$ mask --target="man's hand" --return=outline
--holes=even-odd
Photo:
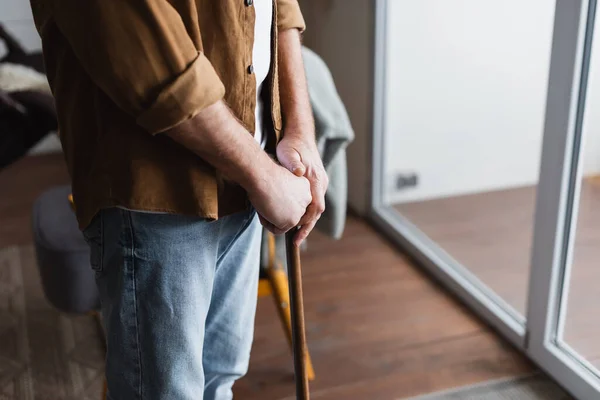
[[[247,189],[250,201],[256,209],[260,217],[262,225],[270,231],[276,234],[282,234],[299,225],[312,199],[309,182],[306,178],[297,176],[293,174],[283,167],[271,162],[272,166],[267,168],[263,177],[260,177]]]
[[[275,233],[283,233],[298,225],[312,199],[309,181],[303,177],[298,177],[273,161],[231,113],[225,103],[221,101],[204,109],[194,117],[165,132],[169,137],[193,151],[216,168],[226,177],[238,183],[247,191],[250,201],[260,215],[263,226]]]
[[[301,227],[295,238],[295,244],[298,245],[307,238],[325,209],[325,195],[329,181],[317,148],[314,138],[314,128],[298,129],[291,127],[286,127],[285,135],[277,147],[277,156],[280,163],[286,168],[297,176],[303,176],[310,182],[311,202],[299,223]]]

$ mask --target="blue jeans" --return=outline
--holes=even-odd
[[[247,372],[252,342],[258,283],[261,230],[255,211],[243,212],[211,222],[200,218],[168,214],[152,214],[114,208],[101,211],[83,233],[91,247],[91,260],[100,293],[107,340],[106,375],[110,400],[199,400],[232,400],[232,384]]]

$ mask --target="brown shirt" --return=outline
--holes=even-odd
[[[58,113],[60,137],[71,178],[78,220],[83,229],[100,209],[117,205],[132,209],[196,215],[213,219],[247,208],[247,196],[239,186],[217,179],[215,169],[194,154],[160,133],[192,117],[204,108],[223,98],[251,135],[255,128],[256,82],[251,69],[255,14],[252,0],[31,0],[34,17],[42,40],[48,78],[54,94]],[[274,0],[272,62],[267,99],[271,111],[269,121],[277,139],[282,126],[279,98],[277,59],[277,31],[295,28],[304,30],[304,23],[297,0]]]

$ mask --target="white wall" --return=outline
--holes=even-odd
[[[533,184],[537,181],[539,168],[554,9],[553,3],[546,0],[505,0],[501,2],[474,0],[390,0],[388,16],[388,80],[386,131],[386,170],[389,176],[387,184],[389,201],[409,201]],[[394,177],[397,172],[416,173],[420,179],[418,187],[394,191]]]
[[[388,112],[386,120],[386,199],[391,202],[405,202],[535,184],[538,180],[555,2],[544,0],[505,0],[501,2],[474,0],[390,0],[388,18]],[[585,150],[586,174],[600,173],[600,135],[590,132],[600,130],[600,112],[588,113],[589,138]],[[417,187],[398,190],[394,186],[397,173],[416,173],[420,179]],[[595,90],[593,79],[588,110],[600,109],[600,90]],[[591,75],[595,78],[600,70],[596,61]],[[596,44],[595,59],[600,51],[600,37]]]

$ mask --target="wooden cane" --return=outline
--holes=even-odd
[[[307,368],[307,351],[305,327],[302,284],[302,276],[300,254],[300,250],[298,246],[294,245],[294,238],[299,229],[293,229],[286,234],[286,250],[288,270],[292,327],[293,351],[295,373],[296,389],[296,396],[297,400],[309,400],[310,396],[309,391]]]

